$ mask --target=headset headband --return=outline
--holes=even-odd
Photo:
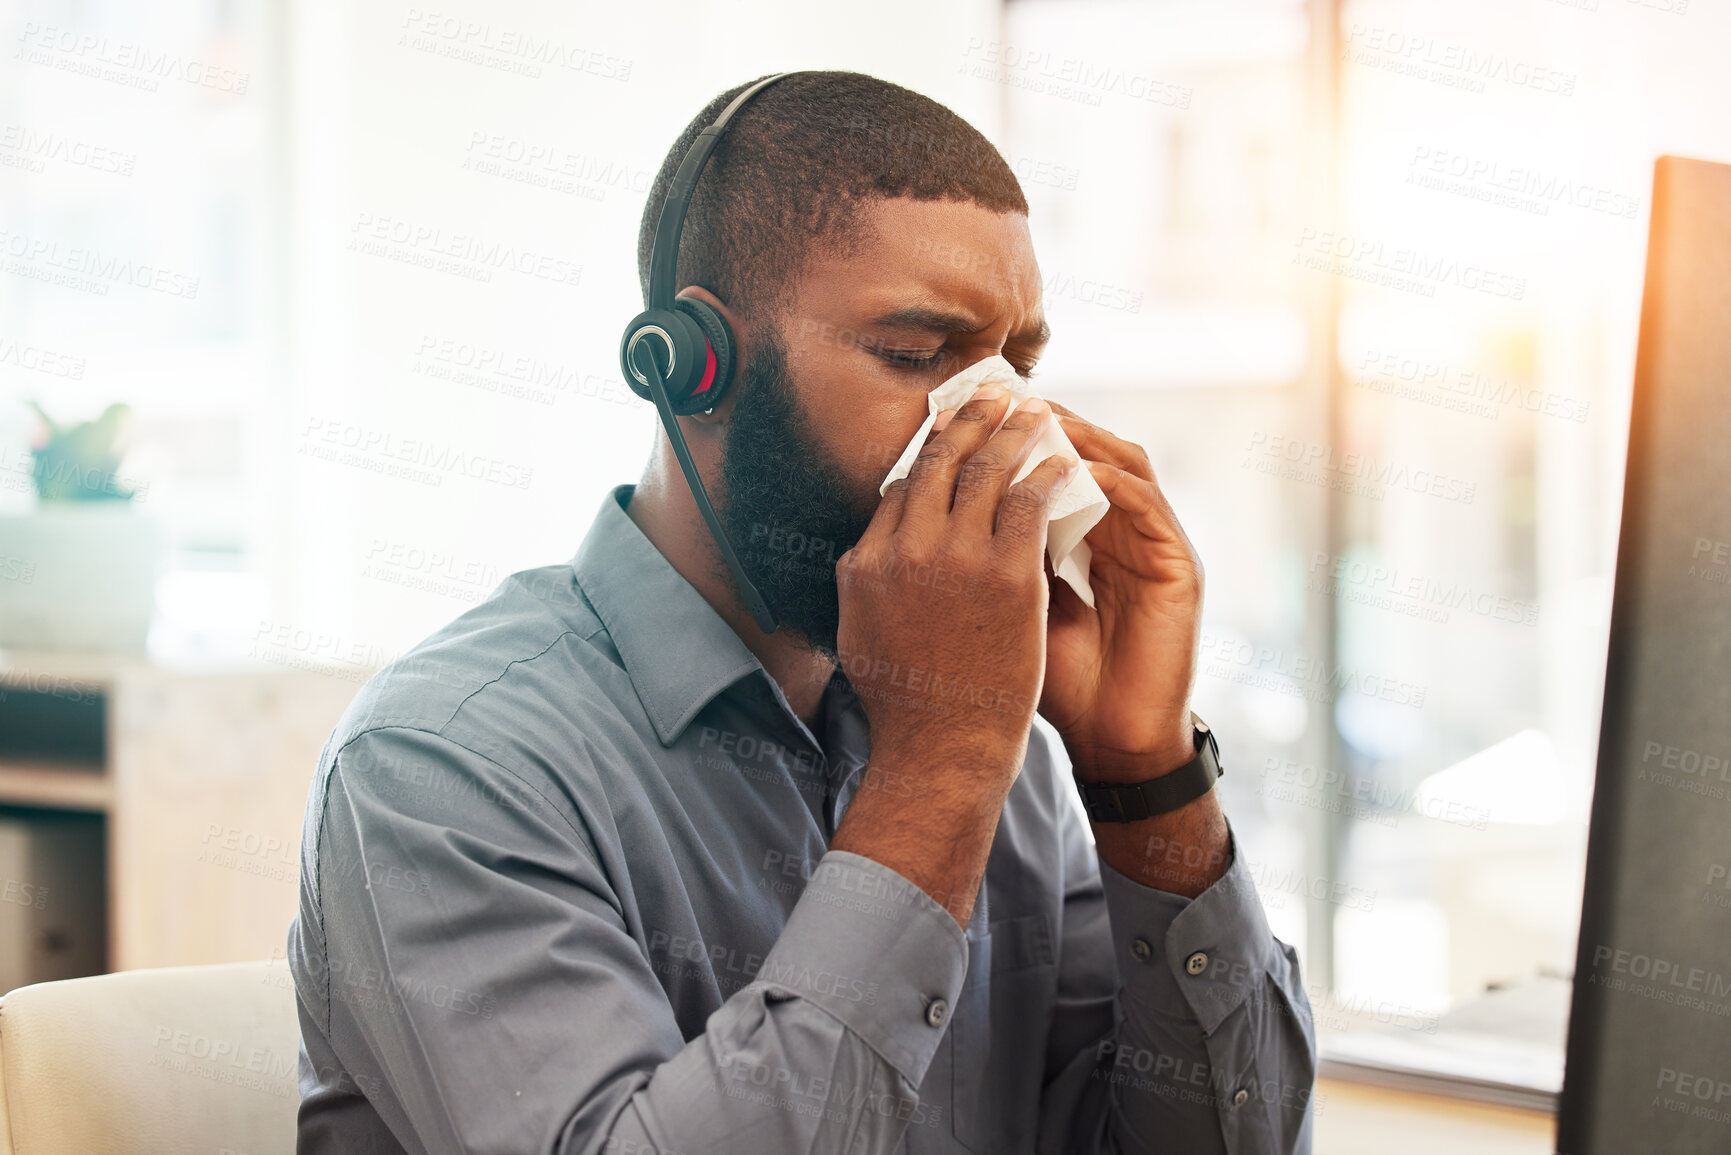
[[[675,415],[666,378],[645,335],[653,335],[666,347],[669,373],[675,368],[676,342],[698,358],[683,365],[677,385],[682,406],[694,394],[711,387],[707,374],[699,383],[692,369],[707,353],[709,374],[717,372],[717,343],[730,350],[732,340],[725,318],[705,304],[688,300],[683,311],[675,307],[675,275],[683,223],[698,178],[736,112],[757,92],[791,73],[772,74],[746,88],[728,104],[711,125],[701,130],[675,171],[659,216],[652,244],[647,309],[628,325],[621,343],[622,368],[644,386],[632,389],[653,402],[694,500],[736,582],[741,598],[759,627],[766,634],[777,630],[778,619],[747,573],[712,506]],[[723,390],[729,368],[721,368]]]
[[[731,101],[712,124],[700,132],[675,173],[658,220],[652,248],[647,309],[671,308],[676,290],[674,283],[680,238],[686,213],[699,176],[724,134],[734,113],[760,90],[791,73],[783,72],[766,77],[743,91]]]

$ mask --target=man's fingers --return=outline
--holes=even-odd
[[[1085,458],[1108,462],[1150,482],[1155,480],[1151,463],[1145,451],[1134,443],[1121,438],[1079,416],[1056,402],[1049,402],[1059,419],[1060,426],[1080,454]]]
[[[956,477],[962,465],[986,442],[1008,404],[1008,394],[1000,388],[995,395],[976,395],[958,409],[954,417],[944,429],[929,438],[916,457],[907,478],[909,485],[897,534],[911,536],[938,535],[949,516],[956,485]]]
[[[1145,535],[1155,540],[1189,544],[1172,508],[1157,484],[1108,462],[1090,462],[1091,473],[1112,505],[1130,514],[1132,524]]]
[[[903,477],[890,484],[882,495],[878,507],[860,540],[861,545],[892,536],[900,524],[909,486],[908,479]]]
[[[1075,459],[1062,454],[1054,454],[1045,459],[1021,481],[1010,487],[999,506],[995,539],[1018,551],[1032,548],[1043,551],[1050,508],[1057,490],[1075,474],[1071,471],[1080,467]]]
[[[1036,403],[1032,409],[1024,405],[1008,415],[1001,426],[982,447],[962,464],[957,475],[951,518],[953,526],[990,534],[998,507],[1012,479],[1050,420],[1047,410]]]

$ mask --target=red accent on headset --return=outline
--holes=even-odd
[[[707,358],[705,371],[700,385],[692,391],[694,395],[705,391],[710,387],[714,380],[717,364],[716,358],[713,349],[706,340],[706,350]]]

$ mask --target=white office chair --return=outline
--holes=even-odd
[[[285,963],[279,961],[134,971],[20,987],[0,997],[0,1155],[183,1155],[187,1152],[244,1155],[294,1155],[299,1034],[292,986]]]

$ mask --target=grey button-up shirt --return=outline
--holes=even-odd
[[[849,1153],[1161,1152],[1183,1155],[1309,1152],[1315,1041],[1294,951],[1272,937],[1242,861],[1194,901],[1139,885],[1100,862],[1076,805],[1062,743],[1039,719],[997,828],[984,884],[967,929],[894,870],[828,846],[870,755],[866,716],[842,675],[826,686],[817,726],[807,728],[752,653],[623,512],[632,486],[613,490],[571,563],[525,571],[370,680],[327,743],[309,797],[302,848],[300,910],[287,939],[302,1030],[300,1152]],[[920,791],[921,781],[874,779],[870,788]]]

